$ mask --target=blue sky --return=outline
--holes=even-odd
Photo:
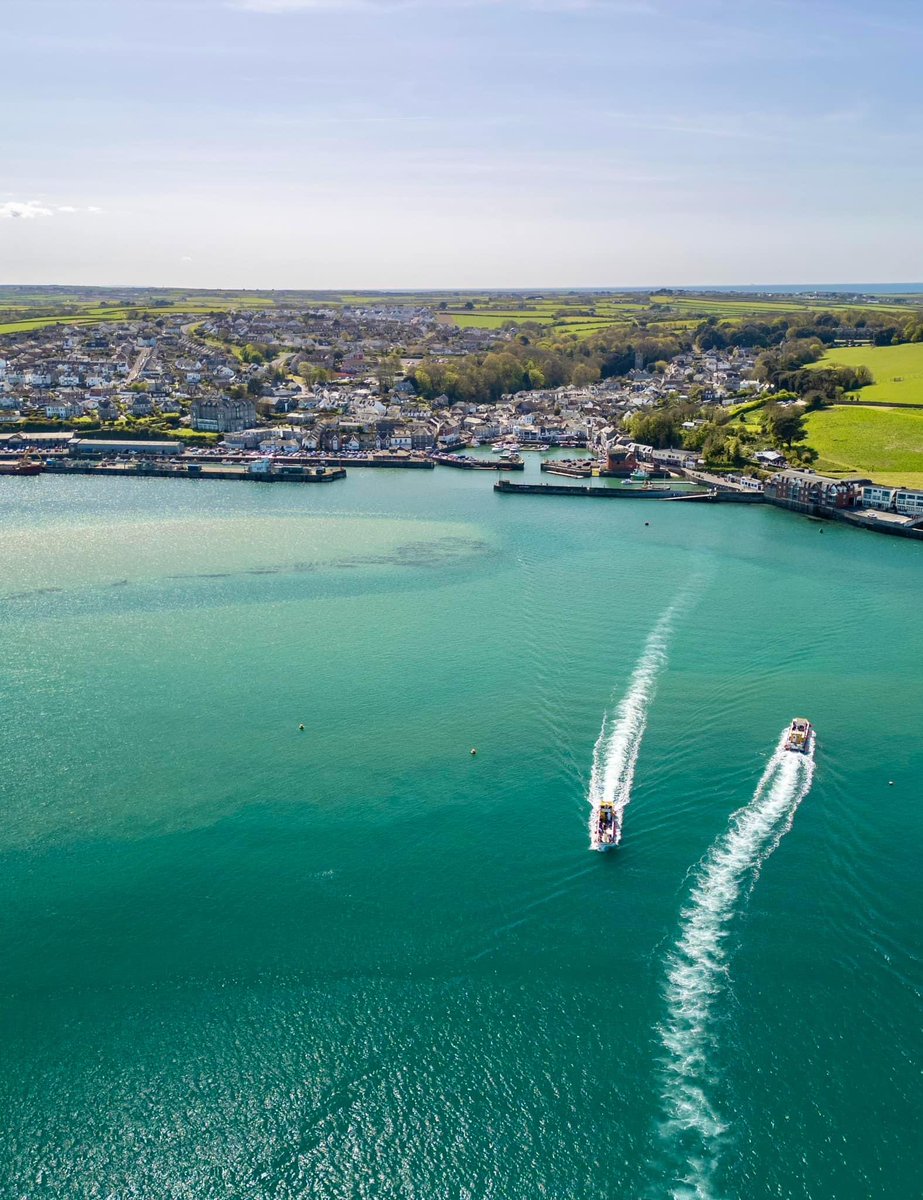
[[[923,127],[921,116],[923,25],[917,0],[737,0],[58,0],[1,0],[6,108],[0,134],[0,281],[244,287],[530,287],[923,279]]]

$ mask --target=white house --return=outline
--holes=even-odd
[[[883,485],[873,484],[862,486],[862,507],[883,511],[888,511],[913,518],[923,518],[923,491],[917,491],[905,488],[893,488]]]

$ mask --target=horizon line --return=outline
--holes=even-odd
[[[539,285],[503,285],[366,287],[342,285],[336,287],[196,285],[131,283],[68,283],[0,282],[0,289],[82,289],[109,290],[126,289],[151,291],[252,292],[290,292],[307,294],[344,293],[376,295],[419,294],[466,294],[473,293],[634,292],[681,291],[699,292],[720,291],[762,292],[769,291],[792,293],[823,290],[840,291],[863,291],[872,295],[877,288],[923,288],[923,280],[868,282],[810,282],[792,283],[659,284]]]

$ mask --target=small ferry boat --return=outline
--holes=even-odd
[[[802,753],[809,753],[813,734],[812,724],[805,718],[799,718],[794,718],[788,731],[784,745],[784,750]]]
[[[620,832],[615,806],[611,801],[602,801],[593,814],[591,824],[591,849],[599,851],[604,851],[618,844]]]

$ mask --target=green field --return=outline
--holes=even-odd
[[[82,325],[176,315],[199,315],[231,309],[272,307],[276,301],[269,294],[192,291],[187,293],[165,289],[80,289],[73,291],[55,288],[31,290],[3,284],[0,288],[0,334],[26,333],[54,325]]]
[[[655,337],[684,332],[705,318],[765,320],[822,309],[841,310],[863,306],[790,296],[769,297],[753,295],[679,292],[671,295],[644,292],[580,291],[546,292],[407,292],[389,293],[281,291],[249,292],[130,288],[30,288],[0,285],[0,334],[27,333],[52,324],[80,324],[176,314],[198,315],[219,310],[259,307],[290,307],[394,304],[426,306],[438,310],[443,321],[465,327],[499,330],[508,324],[540,326],[556,339],[569,334],[582,339],[615,327],[638,328]],[[909,304],[878,304],[875,309],[909,313]],[[896,404],[916,402],[888,394],[881,398]],[[911,373],[894,368],[901,381]]]
[[[817,311],[843,311],[864,307],[831,298],[830,302],[793,296],[778,297],[681,293],[671,295],[638,293],[575,292],[521,295],[501,294],[457,294],[443,298],[442,319],[462,327],[498,329],[509,323],[519,326],[528,323],[544,326],[558,336],[567,333],[583,338],[612,327],[632,325],[648,326],[653,336],[664,335],[694,326],[705,318],[769,320]],[[907,313],[907,304],[879,305],[875,309]],[[435,304],[437,296],[414,298],[417,302]],[[354,301],[356,297],[343,295],[342,301]]]
[[[22,320],[4,322],[0,321],[0,334],[28,332],[54,325],[91,325],[100,323],[142,319],[173,315],[202,315],[217,311],[220,306],[180,305],[169,308],[160,307],[154,308],[141,307],[129,309],[107,308],[99,310],[84,310]]]
[[[499,329],[512,320],[521,323],[525,320],[536,320],[537,318],[531,316],[527,318],[520,314],[515,316],[481,313],[472,313],[456,314],[447,314],[451,319],[451,323],[463,328],[474,328]],[[450,323],[447,318],[446,323]]]
[[[795,296],[781,295],[777,298],[749,298],[731,294],[726,296],[699,296],[682,294],[673,296],[651,295],[651,303],[686,315],[715,316],[732,319],[750,315],[763,318],[813,311],[836,312],[870,307],[859,303],[851,303],[840,300],[811,299]],[[907,304],[880,304],[875,304],[875,311],[908,313]]]
[[[877,482],[898,486],[923,487],[923,412],[893,408],[869,408],[852,405],[834,407],[809,414],[807,418],[807,441],[820,454],[816,466],[819,471],[840,474],[856,473],[869,476]]]
[[[865,346],[832,349],[815,366],[842,365],[853,367],[867,366],[876,380],[873,384],[849,395],[848,399],[861,404],[879,403],[897,406],[910,405],[923,405],[923,343],[909,343],[896,346],[877,347]]]

